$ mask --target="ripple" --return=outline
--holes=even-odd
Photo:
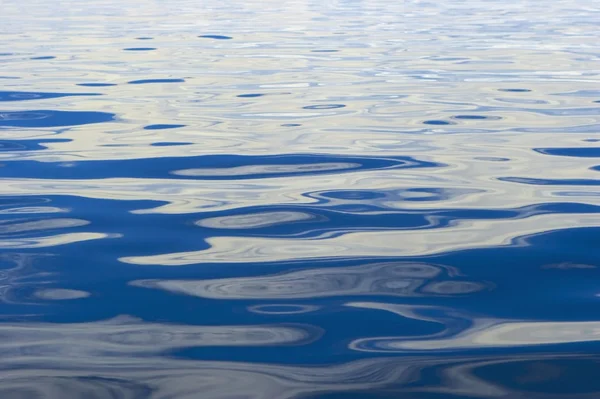
[[[418,235],[409,229],[404,230],[354,229],[336,234],[320,235],[298,239],[294,237],[215,236],[207,238],[208,248],[183,252],[171,252],[162,254],[145,256],[128,256],[120,259],[123,263],[142,265],[179,266],[210,262],[219,263],[277,262],[297,260],[313,260],[376,257],[422,256],[440,254],[445,252],[509,246],[525,245],[532,238],[542,234],[551,234],[563,230],[590,227],[600,227],[600,221],[595,212],[572,214],[567,218],[562,214],[537,214],[522,218],[506,219],[475,220],[469,219],[456,221],[445,228],[433,228],[420,230]]]
[[[299,314],[313,312],[319,309],[319,306],[309,305],[304,305],[282,304],[272,304],[268,305],[258,305],[249,307],[249,311],[260,314],[277,315],[282,315]]]
[[[150,384],[141,384],[117,378],[110,378],[83,376],[52,376],[36,376],[34,383],[28,378],[13,378],[4,382],[0,390],[0,396],[15,399],[37,398],[42,399],[51,399],[61,397],[76,399],[98,398],[115,399],[131,399],[145,397],[151,394]]]
[[[323,109],[334,109],[343,108],[347,106],[343,104],[323,104],[321,105],[316,105],[306,106],[302,108],[305,109],[318,110]]]
[[[254,94],[250,93],[252,94],[241,94],[236,96],[236,97],[245,98],[252,98],[261,97],[265,95],[265,94],[256,93]]]
[[[157,143],[152,143],[151,146],[155,146],[159,147],[163,146],[176,146],[191,145],[194,143],[184,142],[155,142]]]
[[[148,47],[138,47],[134,48],[125,48],[122,50],[127,51],[151,51],[156,50],[156,48]]]
[[[33,110],[31,111],[0,111],[0,127],[21,127],[25,128],[70,126],[109,122],[115,120],[115,115],[110,113],[103,112],[69,111],[43,110]]]
[[[185,125],[177,124],[156,124],[154,125],[148,125],[144,127],[144,130],[153,130],[172,129],[184,127],[185,127]]]
[[[600,185],[600,180],[588,179],[541,179],[535,178],[513,177],[502,177],[498,179],[502,181],[524,184],[529,185],[559,185],[557,186],[566,185],[592,186],[596,186]]]
[[[498,89],[499,91],[510,92],[530,92],[533,90],[528,89],[510,88],[506,89]]]
[[[365,295],[382,295],[404,297],[413,296],[418,297],[430,295],[456,295],[473,293],[486,289],[486,284],[481,282],[454,280],[444,280],[445,267],[427,264],[394,262],[347,267],[336,267],[319,269],[315,268],[277,275],[242,278],[203,280],[140,280],[132,282],[131,285],[152,288],[156,288],[177,293],[212,299],[291,299]]]
[[[356,163],[312,163],[310,164],[295,164],[287,165],[283,164],[257,165],[216,169],[194,169],[180,170],[172,172],[174,175],[183,176],[207,177],[212,176],[233,176],[238,177],[242,176],[255,177],[258,175],[283,175],[285,176],[293,174],[327,172],[360,168],[362,164]]]
[[[423,122],[423,124],[430,125],[452,125],[453,123],[449,121],[441,120],[427,120]]]
[[[233,38],[229,36],[219,35],[202,35],[197,37],[201,38],[205,38],[219,40],[230,40]]]
[[[30,219],[20,219],[0,220],[0,236],[16,235],[22,233],[26,233],[34,231],[38,231],[51,230],[63,228],[76,227],[88,225],[88,221],[78,219],[58,218],[54,219],[42,219],[38,220]]]
[[[352,303],[347,306],[378,309],[395,313],[403,317],[425,317],[421,320],[433,321],[444,325],[444,330],[429,337],[394,337],[366,338],[357,340],[351,344],[352,348],[359,351],[383,352],[430,351],[464,350],[468,349],[477,350],[492,348],[568,344],[600,341],[600,322],[592,321],[575,322],[571,321],[538,321],[500,320],[484,318],[471,319],[465,326],[464,321],[471,318],[467,315],[461,315],[454,311],[446,310],[445,315],[436,319],[425,316],[419,316],[426,308],[413,307],[402,305],[365,303]]]
[[[257,346],[291,344],[305,344],[319,337],[320,331],[314,327],[304,326],[267,325],[263,326],[202,326],[150,323],[128,316],[122,315],[111,319],[85,323],[71,323],[66,325],[47,323],[27,323],[3,324],[0,329],[0,335],[14,337],[10,343],[0,344],[0,350],[15,357],[20,353],[36,353],[40,356],[55,354],[65,351],[71,356],[120,356],[140,354],[160,354],[161,352],[178,348],[212,346]],[[68,344],[63,337],[63,333],[70,337]],[[43,346],[38,345],[40,341],[45,342]]]
[[[0,102],[22,101],[33,100],[56,98],[66,97],[73,96],[98,96],[102,94],[98,93],[63,93],[41,92],[32,92],[10,91],[0,91]]]
[[[47,149],[49,147],[44,144],[59,143],[63,143],[71,141],[67,139],[47,139],[45,140],[22,140],[0,141],[0,152],[28,151],[35,151]]]
[[[560,270],[577,269],[593,269],[597,268],[597,266],[585,264],[580,264],[569,262],[562,262],[564,263],[553,264],[543,265],[542,268],[545,269],[556,269]]]
[[[85,298],[90,296],[90,293],[83,291],[79,290],[65,289],[44,289],[36,291],[35,296],[42,299],[51,300],[67,300]]]
[[[166,83],[176,83],[185,82],[185,80],[183,79],[142,79],[140,80],[135,80],[127,82],[129,84],[136,84],[134,85],[141,84],[145,84]]]
[[[533,150],[546,155],[560,156],[571,157],[596,158],[600,158],[600,147],[580,147],[578,148],[534,148]]]
[[[498,120],[502,118],[498,117],[488,116],[478,115],[456,115],[452,117],[453,119],[464,120]]]
[[[74,162],[67,168],[61,163],[44,163],[16,160],[11,161],[12,168],[3,171],[4,177],[37,177],[46,176],[56,179],[95,179],[113,177],[135,177],[143,174],[146,178],[167,178],[208,180],[243,179],[258,179],[279,177],[336,174],[370,170],[425,168],[435,166],[435,164],[406,157],[383,158],[369,157],[335,156],[286,154],[284,155],[258,156],[224,155],[215,155],[180,157],[166,157],[143,159],[90,161]]]
[[[115,86],[118,84],[108,83],[79,83],[76,85],[80,86],[89,87],[106,87]]]
[[[222,229],[250,229],[270,227],[275,225],[301,221],[308,221],[317,218],[313,215],[308,213],[298,212],[264,212],[241,215],[235,215],[203,219],[196,222],[197,226]]]
[[[284,156],[261,157],[260,161],[266,163],[262,165],[255,164],[244,166],[235,166],[227,168],[184,169],[171,172],[175,175],[181,176],[211,178],[223,177],[250,178],[262,178],[272,176],[287,176],[303,174],[315,174],[347,171],[396,167],[421,167],[430,165],[426,163],[414,162],[408,159],[347,158],[343,157],[326,157],[322,159],[330,162],[317,162],[323,157],[316,155],[311,156],[293,155],[282,155]]]

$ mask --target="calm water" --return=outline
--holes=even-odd
[[[597,399],[600,395],[600,126],[600,3],[591,0],[503,1],[280,0],[276,1],[1,0],[0,33],[0,393],[1,399],[456,399],[460,398]]]

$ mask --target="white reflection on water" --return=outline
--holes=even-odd
[[[357,163],[332,163],[320,163],[285,165],[257,165],[226,168],[211,169],[207,168],[203,169],[193,169],[177,170],[170,173],[175,175],[186,176],[248,176],[264,174],[277,174],[317,172],[341,170],[347,170],[358,169],[361,165]]]
[[[54,355],[68,349],[69,356],[80,356],[84,358],[88,356],[133,356],[137,354],[162,354],[180,348],[211,346],[233,347],[238,346],[260,346],[298,344],[304,344],[318,338],[321,332],[318,328],[309,326],[266,325],[262,326],[236,326],[220,325],[216,326],[152,323],[128,316],[119,316],[112,319],[94,322],[72,323],[65,325],[49,323],[1,323],[0,332],[3,336],[10,336],[11,340],[0,343],[0,352],[4,358],[10,357],[17,361],[21,356],[27,357],[30,352],[41,358]]]
[[[252,229],[269,227],[282,224],[316,219],[316,216],[310,214],[310,213],[294,211],[273,211],[271,212],[262,212],[239,215],[234,215],[210,218],[203,219],[196,222],[198,226],[222,229]]]
[[[216,236],[205,239],[211,247],[205,250],[147,256],[134,256],[121,258],[121,262],[143,265],[178,266],[204,262],[223,263],[272,262],[305,259],[317,259],[341,257],[413,256],[428,255],[463,249],[485,248],[497,246],[527,245],[527,241],[519,238],[561,229],[600,226],[600,216],[593,214],[573,214],[567,218],[561,214],[538,215],[522,219],[458,220],[448,227],[420,230],[418,234],[410,230],[350,232],[325,239],[291,239],[285,238]]]
[[[43,289],[36,291],[34,295],[39,298],[47,300],[66,300],[84,298],[89,297],[90,293],[83,291],[79,290],[67,289]]]
[[[485,283],[459,280],[448,278],[453,271],[441,266],[429,264],[400,262],[389,262],[347,267],[313,268],[305,270],[266,276],[200,280],[139,280],[129,283],[135,286],[160,289],[182,294],[214,299],[286,299],[315,298],[354,295],[421,296],[470,294],[483,290],[487,287]]]
[[[40,231],[73,227],[78,227],[87,225],[90,223],[84,220],[63,218],[63,219],[55,218],[57,219],[42,219],[38,220],[24,219],[20,219],[0,220],[0,236],[7,236],[16,235],[20,233],[28,233],[36,231]]]
[[[398,336],[361,338],[354,341],[349,345],[353,350],[369,352],[401,352],[454,351],[541,345],[549,345],[594,342],[600,341],[600,321],[536,321],[501,319],[478,317],[464,313],[456,309],[438,308],[428,306],[402,305],[386,303],[364,302],[352,302],[345,305],[351,307],[388,311],[401,317],[441,324],[441,332],[426,336]]]
[[[141,398],[164,399],[194,399],[200,397],[208,399],[232,399],[241,397],[251,399],[287,399],[316,398],[326,394],[361,393],[365,395],[381,392],[410,397],[435,394],[482,398],[506,397],[539,399],[553,397],[533,382],[549,381],[576,382],[582,386],[568,398],[581,399],[596,399],[599,386],[587,376],[574,377],[567,361],[574,359],[590,367],[596,367],[598,360],[592,356],[520,355],[476,357],[472,356],[438,357],[367,358],[343,363],[298,365],[198,360],[160,356],[161,351],[209,342],[216,338],[201,326],[180,326],[138,322],[125,317],[107,321],[75,324],[29,323],[0,325],[0,334],[3,338],[0,348],[1,358],[0,397],[14,399],[133,399]],[[225,327],[215,341],[221,343],[224,337],[246,339],[248,334],[236,335]],[[489,375],[503,375],[499,380]],[[267,338],[274,339],[279,335],[275,333]]]
[[[91,240],[120,237],[120,234],[115,234],[92,232],[57,233],[60,229],[65,229],[86,226],[90,224],[88,220],[63,218],[51,218],[29,219],[11,218],[13,219],[0,220],[0,248],[7,249],[40,248],[62,245]],[[33,213],[38,213],[35,207]]]

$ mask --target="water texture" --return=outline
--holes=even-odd
[[[600,396],[600,43],[600,2],[588,0],[508,1],[270,0],[258,1],[0,0],[0,399],[457,399],[461,398],[596,399]]]

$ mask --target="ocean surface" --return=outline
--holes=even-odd
[[[149,0],[0,0],[0,399],[599,399],[600,383],[600,2],[590,0],[508,1],[277,0]]]

